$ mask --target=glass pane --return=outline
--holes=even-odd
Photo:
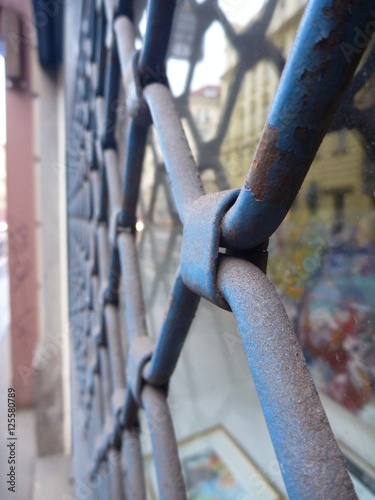
[[[375,463],[375,191],[374,45],[371,45],[325,138],[290,213],[270,241],[268,275],[276,285],[292,322],[336,436],[351,464],[362,461],[374,477]],[[240,0],[219,2],[211,22],[212,11],[203,8],[210,2],[195,3],[187,0],[180,3],[175,27],[185,19],[185,39],[176,33],[172,34],[168,75],[190,146],[197,162],[206,191],[211,192],[242,186],[253,157],[286,60],[291,49],[307,1],[300,0],[244,2]],[[218,424],[223,425],[242,445],[246,452],[274,485],[285,493],[284,487],[235,323],[231,315],[202,300],[200,307],[171,384],[171,401],[175,406],[174,420],[178,439],[183,438]],[[150,332],[156,337],[160,329],[168,295],[179,260],[181,232],[157,142],[153,133],[153,153],[150,147],[145,164],[140,215],[146,222],[140,244]],[[233,43],[233,33],[242,35],[240,44]]]

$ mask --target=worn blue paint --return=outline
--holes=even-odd
[[[148,10],[147,23],[143,46],[142,47],[139,60],[139,74],[142,87],[155,82],[163,83],[167,83],[165,62],[176,3],[176,0],[150,0],[148,3]]]
[[[52,69],[58,67],[63,60],[63,30],[64,8],[64,1],[49,2],[48,0],[33,0],[33,5],[34,17],[38,40],[38,49],[39,61],[42,67]]]
[[[112,50],[108,53],[107,51],[107,58],[109,56],[105,76],[104,92],[105,104],[105,115],[104,130],[102,134],[101,141],[103,150],[112,148],[116,149],[117,146],[115,134],[116,128],[117,113],[119,102],[118,100],[120,84],[120,75],[121,75],[118,55],[116,45],[116,40],[114,36],[112,44]]]
[[[123,205],[119,223],[123,227],[134,228],[136,220],[136,208],[138,200],[140,182],[141,176],[148,130],[148,123],[139,123],[132,118],[129,125],[128,140],[123,177]]]
[[[163,323],[151,361],[150,365],[145,375],[145,379],[150,383],[158,386],[167,384],[173,373],[190,327],[196,312],[200,300],[200,296],[189,290],[184,283],[181,277],[180,271],[178,269],[169,298]]]
[[[250,176],[255,173],[253,164],[237,202],[227,215],[222,225],[222,243],[230,247],[239,248],[248,248],[258,245],[272,234],[282,221],[294,200],[328,128],[331,120],[345,91],[374,30],[375,14],[374,2],[370,0],[358,1],[317,0],[309,2],[296,38],[295,44],[282,76],[263,134],[269,134],[273,129],[278,133],[277,144],[268,144],[265,151],[259,152],[259,169],[265,169],[266,173],[265,189],[261,200],[256,198]],[[276,145],[278,151],[276,159],[268,160],[267,153]]]
[[[356,498],[344,461],[330,427],[290,321],[275,288],[264,274],[252,264],[243,260],[223,256],[219,258],[217,285],[224,297],[231,306],[244,347],[250,368],[288,493],[288,497],[295,500],[306,499],[312,500],[333,498],[351,500]]]

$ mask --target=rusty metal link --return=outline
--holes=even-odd
[[[181,255],[181,276],[187,286],[196,293],[227,310],[231,309],[220,293],[217,284],[217,265],[220,249],[220,227],[222,219],[228,210],[235,202],[239,194],[239,190],[231,190],[201,197],[190,205],[185,219]]]
[[[70,316],[75,356],[77,396],[85,413],[84,426],[88,450],[93,460],[87,470],[94,482],[103,464],[108,464],[109,475],[98,491],[99,498],[145,498],[145,490],[138,410],[144,408],[150,432],[160,498],[170,500],[187,498],[167,398],[167,388],[202,296],[234,314],[290,498],[301,499],[332,498],[355,499],[355,493],[289,320],[273,285],[265,278],[267,239],[281,222],[297,192],[365,48],[346,67],[338,49],[340,43],[353,41],[353,26],[363,26],[369,18],[372,1],[346,1],[336,8],[331,0],[311,0],[252,165],[242,190],[232,190],[205,196],[199,174],[210,162],[218,172],[222,169],[218,155],[244,73],[261,59],[258,51],[247,60],[243,44],[259,43],[281,71],[284,64],[282,55],[264,36],[277,2],[268,0],[258,21],[241,35],[237,35],[214,0],[191,4],[200,14],[185,91],[179,101],[180,112],[188,119],[198,146],[199,166],[194,162],[166,76],[165,63],[175,6],[175,0],[149,0],[146,32],[140,52],[134,51],[137,26],[144,4],[123,0],[84,0],[74,107],[68,149],[69,251],[70,277]],[[150,123],[156,128],[177,211],[184,227],[181,261],[170,295],[162,328],[155,343],[148,337],[143,294],[134,230],[142,167]],[[204,34],[213,20],[219,20],[241,59],[216,137],[210,144],[214,152],[207,158],[208,144],[201,141],[186,104],[188,92]],[[121,82],[127,104],[127,145],[124,159],[119,157],[117,122]]]
[[[141,336],[134,338],[130,345],[127,371],[128,383],[132,391],[134,398],[141,407],[142,402],[142,398],[141,396],[144,384],[143,371],[147,363],[151,360],[155,347],[154,341],[147,336]]]
[[[136,51],[133,55],[130,70],[127,71],[124,77],[124,85],[127,90],[126,95],[127,113],[135,122],[147,125],[151,123],[151,119],[149,109],[143,97],[143,88],[140,76],[138,70],[140,51]]]

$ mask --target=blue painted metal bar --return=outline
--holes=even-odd
[[[134,41],[135,38],[134,27],[130,20],[125,16],[118,16],[115,20],[114,27],[114,31],[116,35],[118,53],[123,81],[125,81],[127,77],[128,67],[131,65],[135,50]],[[126,89],[127,93],[129,92],[129,89]]]
[[[147,138],[148,130],[148,124],[138,123],[137,120],[132,119],[129,125],[128,142],[128,146],[126,154],[125,165],[123,176],[123,201],[119,224],[123,227],[127,227],[134,228],[136,220],[136,208],[138,200],[140,182]]]
[[[109,203],[108,196],[108,191],[107,178],[105,170],[103,165],[100,170],[100,178],[99,201],[99,205],[98,222],[107,223],[108,221],[108,207]]]
[[[141,85],[144,87],[154,82],[163,83],[167,82],[165,63],[165,59],[168,47],[176,0],[149,0],[148,5],[148,13],[146,31],[138,65]]]
[[[250,248],[261,243],[273,234],[284,218],[292,204],[329,126],[330,122],[368,44],[372,34],[371,30],[375,17],[373,0],[315,0],[309,2],[297,35],[294,47],[287,63],[254,158],[240,195],[222,222],[222,245],[234,248]],[[359,31],[368,34],[358,43]]]
[[[166,400],[166,396],[162,389],[158,389],[146,384],[142,392],[142,402],[146,415],[151,437],[154,460],[158,484],[159,500],[183,500],[187,499],[180,461],[178,457],[177,445],[174,433],[171,415]]]
[[[167,305],[165,318],[158,338],[155,350],[150,363],[144,375],[145,380],[154,385],[160,386],[168,383],[170,378],[173,373],[190,327],[196,312],[199,303],[200,297],[188,289],[182,280],[180,271],[178,269]]]
[[[34,14],[36,31],[38,39],[38,55],[41,66],[47,69],[55,69],[63,60],[63,34],[64,2],[51,2],[48,0],[32,0]]]
[[[114,305],[118,305],[119,295],[119,290],[121,275],[120,264],[120,260],[119,249],[116,247],[112,247],[111,256],[111,260],[109,268],[108,286],[105,292],[104,298],[105,302]]]
[[[117,307],[110,304],[107,304],[104,309],[106,335],[111,363],[110,370],[111,368],[111,376],[115,390],[120,390],[125,388],[125,370],[122,350]]]
[[[96,54],[96,49],[97,29],[99,24],[98,21],[98,12],[96,8],[96,0],[92,0],[90,8],[90,31],[89,38],[91,43],[90,50],[90,62],[93,63],[95,62]]]
[[[106,28],[107,24],[103,6],[101,4],[97,17],[97,24],[95,46],[98,79],[97,83],[96,94],[98,96],[104,96],[105,76],[106,54],[105,40],[106,32]]]
[[[179,215],[182,222],[184,222],[187,210],[193,201],[202,196],[204,192],[197,168],[189,146],[177,112],[171,92],[166,86],[156,83],[147,87],[144,91],[144,97],[150,109],[151,114],[159,139],[167,171],[170,179],[172,190]]]
[[[116,124],[120,78],[120,67],[116,45],[116,38],[113,36],[112,46],[111,50],[107,54],[107,58],[109,58],[109,64],[107,64],[105,87],[105,121],[103,134],[101,139],[103,149],[116,148],[115,130]]]
[[[119,0],[117,9],[116,13],[116,17],[119,16],[125,16],[130,20],[132,21],[134,16],[133,7],[133,1],[131,0]]]
[[[229,257],[221,257],[218,267],[218,286],[224,297],[231,307],[243,342],[249,365],[260,400],[283,476],[289,497],[296,500],[310,500],[334,498],[345,500],[355,499],[356,495],[346,469],[344,459],[338,447],[311,377],[290,321],[274,286],[256,266],[243,260]]]
[[[130,344],[135,337],[147,335],[147,327],[145,317],[145,309],[140,272],[134,235],[128,232],[121,232],[118,237],[118,245],[121,267],[122,289],[124,299],[125,311],[125,319],[127,330],[127,337]]]
[[[127,475],[126,488],[127,496],[126,498],[130,500],[139,498],[140,500],[146,498],[146,492],[143,469],[143,460],[140,439],[140,430],[135,428],[131,430],[125,430],[124,434],[123,445],[124,455],[127,466]]]
[[[129,386],[126,387],[123,409],[120,416],[120,423],[125,429],[129,429],[138,428],[139,425],[138,420],[138,406],[134,398],[131,390]]]

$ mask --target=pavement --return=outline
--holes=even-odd
[[[16,452],[16,490],[14,494],[7,490],[6,477],[9,467],[4,461],[7,457],[7,453],[1,453],[0,466],[1,477],[0,488],[0,500],[20,500],[74,500],[74,482],[72,472],[71,457],[60,454],[38,457],[35,433],[35,413],[33,409],[17,411],[16,419],[17,423],[16,432],[17,437]],[[7,428],[5,422],[1,429]],[[3,436],[2,442],[6,442]],[[4,385],[2,380],[1,385]]]
[[[33,500],[49,500],[53,499],[66,500],[75,500],[74,489],[74,480],[72,472],[72,464],[71,457],[59,454],[42,457],[37,459],[34,473]]]
[[[12,493],[7,489],[6,476],[9,471],[7,443],[7,402],[8,388],[12,387],[11,372],[10,341],[9,285],[8,268],[7,258],[1,255],[0,260],[0,396],[1,400],[0,411],[0,445],[2,448],[0,454],[0,498],[6,500],[11,498],[18,500],[31,500],[34,482],[34,474],[36,459],[36,443],[34,430],[35,426],[35,417],[33,409],[21,410],[16,413],[16,492]]]

